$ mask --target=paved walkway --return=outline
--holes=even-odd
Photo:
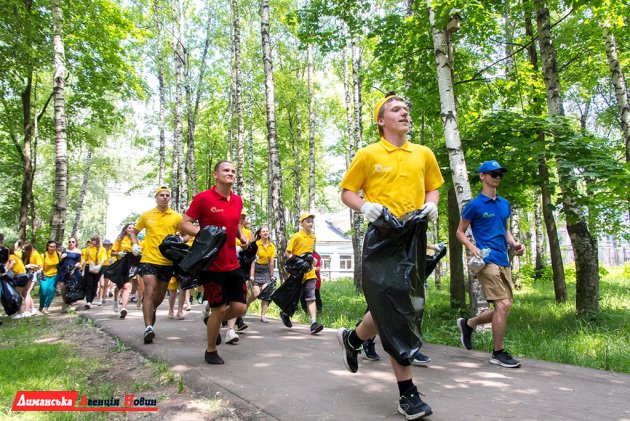
[[[241,420],[405,420],[396,412],[398,395],[394,377],[387,357],[379,362],[371,362],[360,357],[359,373],[351,374],[343,365],[335,329],[326,329],[317,336],[310,336],[307,326],[297,325],[289,329],[276,319],[265,325],[254,315],[245,318],[250,327],[240,335],[241,339],[237,345],[221,344],[218,350],[225,362],[223,366],[209,366],[204,360],[206,339],[205,328],[200,318],[200,305],[195,305],[184,320],[168,319],[165,304],[158,311],[154,344],[145,345],[142,340],[143,324],[140,310],[131,309],[126,320],[120,320],[108,305],[79,312],[111,335],[118,336],[125,344],[147,356],[163,360],[182,376],[186,385],[207,396],[215,394],[231,402]],[[428,367],[413,367],[414,381],[434,411],[428,420],[630,420],[630,376],[626,375],[533,360],[523,359],[521,369],[507,369],[488,364],[489,354],[460,348],[426,344],[422,350],[433,359]],[[378,345],[382,357],[386,355]]]

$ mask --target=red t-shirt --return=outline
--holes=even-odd
[[[317,252],[313,251],[313,256],[316,260],[316,262],[314,266],[314,268],[321,268],[321,258]],[[321,276],[320,271],[315,270],[316,276],[316,285],[315,289],[318,290],[321,288]]]
[[[226,228],[227,240],[214,261],[208,269],[212,271],[221,272],[225,272],[235,270],[240,267],[237,257],[236,250],[236,238],[239,220],[243,205],[240,197],[233,193],[228,198],[217,192],[215,187],[195,195],[186,213],[186,215],[193,219],[198,220],[201,228],[211,225]]]

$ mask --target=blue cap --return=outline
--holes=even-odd
[[[486,161],[481,164],[478,170],[478,173],[486,173],[492,171],[499,170],[504,172],[508,172],[508,170],[500,165],[496,160],[489,160],[491,161]]]

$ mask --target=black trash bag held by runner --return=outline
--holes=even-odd
[[[202,228],[195,237],[193,244],[186,255],[178,265],[186,273],[196,278],[199,272],[208,268],[212,263],[227,240],[227,236],[226,229],[211,225]]]
[[[73,274],[74,272],[80,269],[74,268],[70,269],[70,270],[66,293],[66,304],[70,304],[80,300],[84,299],[86,295],[86,281],[84,275],[77,279]]]
[[[409,212],[398,219],[392,215],[388,208],[384,208],[382,217],[368,226],[363,247],[362,283],[367,304],[376,323],[383,348],[403,366],[409,366],[421,346],[420,331],[425,299],[426,232],[428,223],[425,218],[420,216],[421,210]]]
[[[256,242],[251,242],[248,247],[242,250],[239,254],[238,258],[241,270],[242,270],[244,275],[246,279],[249,279],[249,275],[251,268],[252,262],[256,261],[258,246]]]
[[[162,255],[176,264],[180,263],[188,253],[190,249],[190,246],[184,242],[182,238],[178,235],[167,235],[158,247]]]
[[[13,285],[12,278],[7,275],[2,275],[0,282],[1,283],[0,290],[0,300],[6,314],[10,316],[18,312],[22,304],[22,297],[15,289]]]
[[[300,296],[302,284],[302,279],[307,272],[313,267],[313,257],[312,253],[305,253],[299,256],[292,256],[286,263],[286,268],[290,275],[275,291],[270,298],[278,307],[290,317],[293,315],[297,308],[297,304]]]
[[[120,259],[116,261],[110,265],[103,268],[103,274],[104,278],[112,281],[118,288],[122,288],[129,278],[130,262],[132,254],[131,253],[127,253]]]

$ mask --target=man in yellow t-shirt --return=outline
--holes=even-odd
[[[299,256],[305,253],[313,253],[315,246],[316,238],[313,232],[314,220],[314,214],[307,212],[302,212],[299,219],[301,228],[299,232],[295,233],[291,238],[287,246],[285,253],[287,259],[294,255]],[[318,323],[316,319],[317,315],[316,304],[315,289],[317,277],[315,271],[314,265],[303,277],[302,282],[302,290],[301,295],[304,296],[307,305],[311,323],[310,327],[310,331],[312,335],[319,333],[323,328],[322,324]],[[280,315],[283,322],[288,328],[293,326],[288,314],[281,310]]]
[[[384,206],[388,207],[394,216],[399,217],[408,212],[420,209],[426,218],[431,221],[437,220],[437,203],[439,199],[439,187],[444,183],[435,156],[429,148],[408,142],[407,137],[410,122],[409,107],[402,98],[391,92],[376,103],[373,114],[374,120],[378,127],[381,140],[358,151],[340,184],[342,188],[341,199],[344,204],[355,211],[362,213],[371,224],[381,217]],[[400,397],[398,411],[409,419],[419,419],[432,413],[431,408],[420,399],[417,389],[413,382],[411,365],[402,366],[393,356],[391,360],[398,385]],[[364,341],[370,339],[378,333],[377,327],[369,310],[355,330],[350,330],[343,328],[338,331],[338,339],[342,349],[342,354],[346,368],[353,373],[358,370],[357,354]],[[363,194],[363,198],[358,194],[360,190]]]
[[[165,258],[159,250],[159,246],[165,237],[177,233],[179,223],[182,219],[182,215],[170,208],[170,191],[168,187],[160,186],[155,192],[156,207],[142,214],[136,223],[133,232],[129,234],[132,242],[132,252],[136,255],[142,255],[139,268],[139,274],[143,277],[144,285],[143,313],[145,328],[143,340],[145,344],[152,343],[155,334],[154,327],[157,307],[161,304],[164,299],[169,282],[174,272],[173,262]],[[143,229],[146,230],[145,238],[142,247],[140,247],[137,236]]]

